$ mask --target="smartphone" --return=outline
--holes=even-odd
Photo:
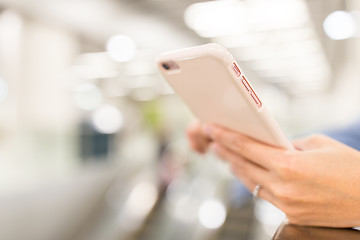
[[[157,57],[157,64],[160,71],[166,80],[177,94],[182,98],[197,118],[205,122],[211,122],[242,133],[265,143],[287,149],[293,149],[292,145],[267,109],[264,103],[239,66],[230,53],[223,46],[213,43],[193,47],[164,53]]]

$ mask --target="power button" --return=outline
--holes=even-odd
[[[260,108],[262,105],[261,101],[259,99],[255,93],[253,92],[250,94],[253,99],[258,107]]]
[[[234,61],[233,64],[232,68],[237,77],[240,77],[241,76],[241,72],[239,68],[238,67]]]
[[[251,91],[251,88],[246,79],[243,75],[242,77],[242,82],[245,87],[247,91]]]
[[[242,82],[244,86],[254,101],[258,108],[261,108],[262,104],[262,103],[250,85],[244,76],[242,76]]]

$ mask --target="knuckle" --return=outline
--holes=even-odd
[[[244,163],[243,159],[241,157],[237,157],[234,162],[234,164],[233,162],[234,166],[240,170],[241,170],[245,172],[249,171],[248,170],[248,165]]]
[[[314,134],[309,137],[309,141],[310,143],[314,143],[314,144],[322,142],[323,140],[327,138],[325,135],[321,134]]]
[[[216,155],[225,160],[227,160],[227,156],[225,150],[224,152],[224,148],[219,144],[214,145],[212,146],[214,150]]]
[[[274,190],[273,192],[275,196],[278,200],[279,201],[284,204],[286,204],[290,202],[291,202],[292,199],[288,191],[289,190],[287,190],[283,187],[279,187],[275,189]]]
[[[301,166],[298,165],[299,161],[298,161],[296,156],[295,153],[290,152],[286,152],[285,155],[286,155],[283,159],[282,161],[278,161],[278,163],[276,169],[278,175],[281,180],[289,180],[294,179],[300,175],[301,175],[302,171],[301,170]]]
[[[237,138],[234,141],[234,148],[236,148],[237,152],[241,153],[245,153],[251,151],[251,145],[246,141],[241,141],[241,139]]]
[[[274,187],[273,195],[275,196],[278,207],[284,212],[290,221],[292,220],[292,223],[297,224],[303,224],[306,219],[310,216],[311,216],[311,211],[307,208],[302,205],[298,205],[302,200],[301,192],[299,191],[291,185],[290,184],[286,186],[277,184],[277,187]]]
[[[219,129],[213,129],[212,131],[212,135],[215,140],[219,140],[223,139],[225,135],[223,131]]]
[[[245,166],[241,164],[238,163],[234,164],[236,163],[232,163],[231,162],[230,167],[233,173],[237,174],[235,175],[240,175],[246,177],[244,176],[248,176],[248,172]]]
[[[294,205],[296,205],[297,199],[300,197],[298,193],[294,189],[289,186],[283,186],[285,185],[278,186],[281,184],[278,184],[276,188],[275,186],[272,191],[274,195],[277,199],[280,204],[285,208],[291,207]]]
[[[242,178],[245,174],[244,170],[233,165],[232,164],[230,168],[231,170],[231,171],[233,174],[241,179],[241,176]]]

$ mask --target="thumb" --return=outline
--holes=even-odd
[[[294,146],[297,150],[312,150],[321,148],[329,145],[329,142],[330,138],[324,135],[318,134],[314,135],[313,135],[306,137],[297,139],[292,142]]]

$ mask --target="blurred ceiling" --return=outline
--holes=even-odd
[[[162,50],[192,45],[203,42],[195,33],[185,27],[181,15],[186,7],[194,1],[161,1],[157,0],[147,1],[137,0],[133,1],[91,0],[78,0],[74,1],[52,0],[0,0],[1,5],[18,9],[30,17],[51,24],[55,24],[69,29],[93,41],[103,44],[109,37],[120,33],[128,35],[135,39],[140,48],[154,48]],[[159,36],[163,36],[164,41],[159,41]],[[165,40],[171,36],[171,41]]]
[[[108,38],[119,33],[131,36],[136,42],[139,49],[152,49],[157,53],[166,50],[190,46],[210,42],[217,42],[230,49],[234,56],[246,70],[251,77],[269,83],[283,90],[290,95],[297,95],[305,93],[322,91],[330,86],[332,66],[337,64],[339,53],[342,45],[328,39],[322,31],[322,24],[325,17],[332,11],[352,7],[356,1],[330,0],[227,0],[207,2],[203,1],[184,0],[180,1],[174,0],[81,0],[72,1],[68,0],[0,0],[1,5],[18,9],[29,17],[66,28],[83,37],[92,41],[99,46],[99,51],[103,51],[104,44]],[[224,30],[224,26],[217,23],[224,19],[236,19],[226,26],[231,31],[223,33],[209,32],[205,29],[191,29],[192,20],[195,28],[204,24],[200,18],[196,19],[200,14],[203,19],[207,19],[214,25],[220,25],[219,30]],[[233,17],[230,13],[221,15],[221,10],[224,4],[228,4],[233,10]],[[209,9],[215,9],[214,16],[201,14]],[[189,6],[195,3],[199,3],[190,11]],[[185,11],[190,20],[184,19]],[[336,43],[340,48],[333,48]],[[191,12],[196,13],[191,16]]]

